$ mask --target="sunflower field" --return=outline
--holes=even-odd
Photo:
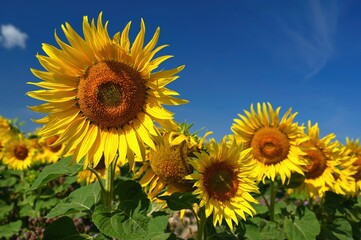
[[[83,33],[79,35],[67,22],[61,26],[67,41],[61,40],[55,32],[56,47],[45,43],[41,46],[45,54],[36,56],[43,69],[30,69],[40,81],[27,83],[39,88],[27,93],[29,97],[42,101],[40,105],[28,107],[33,111],[44,114],[43,118],[35,120],[42,127],[31,133],[22,132],[17,121],[0,116],[0,239],[33,239],[66,240],[87,239],[162,240],[193,239],[197,240],[226,239],[301,239],[361,239],[361,146],[359,140],[346,138],[344,144],[332,132],[321,138],[319,125],[310,121],[301,124],[296,121],[297,113],[289,109],[281,114],[281,107],[274,108],[270,102],[255,103],[234,118],[230,134],[218,141],[212,138],[212,132],[194,131],[191,124],[176,121],[173,113],[164,107],[186,104],[187,100],[178,98],[179,93],[166,87],[176,80],[184,65],[167,70],[157,68],[172,55],[159,56],[159,52],[168,45],[157,46],[160,30],[156,30],[149,42],[144,42],[146,26],[142,19],[138,34],[132,43],[129,39],[130,21],[122,31],[110,36],[100,13],[97,19],[90,20],[85,16],[82,23]]]

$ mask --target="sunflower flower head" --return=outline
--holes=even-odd
[[[31,145],[30,141],[22,136],[23,135],[19,134],[11,139],[4,145],[3,156],[2,162],[10,169],[18,170],[22,171],[27,169],[33,164],[34,160],[35,152],[36,150]]]
[[[219,145],[213,138],[210,144],[209,153],[203,151],[195,154],[198,157],[190,162],[194,169],[194,172],[185,178],[196,182],[194,184],[195,189],[194,193],[200,200],[200,207],[205,207],[206,218],[212,215],[213,219],[213,226],[220,225],[224,219],[232,230],[233,222],[238,223],[238,216],[245,220],[246,218],[245,212],[252,217],[255,211],[250,203],[258,203],[251,195],[251,193],[258,193],[258,188],[255,182],[251,176],[251,169],[244,163],[250,161],[251,155],[251,149],[243,150],[242,145],[237,145],[235,141],[230,145],[226,142],[228,138],[224,137]]]
[[[307,135],[309,138],[309,140],[301,145],[306,153],[304,157],[308,160],[308,164],[305,168],[305,180],[295,191],[303,192],[307,193],[309,197],[314,198],[322,198],[326,191],[331,191],[335,183],[335,179],[334,177],[335,173],[339,172],[337,168],[337,160],[340,155],[339,148],[339,142],[333,141],[335,138],[335,134],[331,133],[327,135],[320,139],[320,131],[317,123],[313,125],[308,120]]]
[[[36,138],[32,139],[33,141],[33,146],[37,148],[37,152],[36,157],[39,162],[45,164],[51,164],[57,162],[61,157],[62,149],[66,146],[63,144],[59,144],[54,146],[53,144],[59,137],[60,136],[56,135],[46,139],[41,142],[37,141],[40,139]]]
[[[234,134],[234,138],[239,142],[243,143],[244,147],[252,149],[252,158],[251,163],[254,167],[254,174],[260,179],[264,180],[269,177],[273,182],[278,174],[284,184],[287,178],[289,180],[292,172],[297,172],[303,175],[303,168],[307,163],[302,157],[304,154],[299,145],[307,140],[303,132],[303,128],[293,121],[297,113],[291,113],[291,107],[280,120],[279,118],[280,106],[275,111],[270,103],[257,103],[257,113],[252,104],[249,112],[245,110],[245,115],[239,114],[239,119],[235,119],[231,129]]]
[[[173,114],[165,109],[163,105],[179,105],[188,101],[173,97],[179,94],[167,88],[166,85],[178,78],[177,74],[185,67],[183,66],[168,70],[155,71],[161,63],[173,56],[168,55],[153,57],[167,45],[156,46],[159,37],[160,29],[158,28],[149,42],[145,44],[145,25],[142,19],[140,30],[132,44],[129,38],[130,21],[122,31],[110,37],[107,30],[108,22],[102,23],[102,13],[100,13],[97,20],[92,20],[90,24],[86,15],[83,19],[83,38],[67,23],[61,26],[68,43],[63,42],[55,32],[55,38],[59,48],[43,43],[43,49],[46,55],[36,55],[40,63],[46,71],[31,69],[32,73],[43,81],[35,83],[28,82],[43,89],[27,92],[28,96],[46,102],[40,105],[30,107],[30,109],[47,115],[43,118],[36,121],[44,125],[39,132],[42,141],[54,136],[60,136],[52,145],[66,144],[61,154],[65,156],[72,155],[73,161],[78,162],[84,157],[84,167],[89,165],[96,166],[103,156],[106,168],[119,155],[119,161],[123,164],[129,162],[130,168],[134,169],[134,156],[144,158],[146,146],[155,149],[155,140],[159,135],[155,123],[159,124],[165,128],[173,128]]]
[[[349,182],[351,187],[353,191],[350,193],[353,195],[358,194],[361,190],[361,147],[359,139],[352,139],[346,138],[346,143],[345,147],[349,150],[350,150],[349,155],[352,159],[351,161],[347,161],[340,165],[346,169],[350,169],[350,168],[354,171],[352,175],[352,179]],[[349,164],[346,165],[345,163],[351,163],[351,165]]]
[[[204,139],[212,132],[208,132],[201,138],[197,137],[196,134],[190,134],[188,131],[191,125],[180,124],[177,130],[170,131],[162,130],[162,141],[156,145],[156,150],[149,149],[146,160],[135,176],[136,178],[140,176],[145,172],[140,181],[140,183],[151,200],[154,200],[158,194],[162,193],[162,196],[169,195],[175,192],[180,192],[191,191],[191,186],[188,182],[184,181],[184,177],[190,174],[193,169],[189,162],[190,158],[195,157],[194,152],[199,152],[203,147]],[[165,192],[162,192],[165,188]]]

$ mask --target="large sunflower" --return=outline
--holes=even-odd
[[[212,139],[209,150],[209,154],[203,151],[200,153],[195,153],[198,159],[190,161],[195,171],[185,179],[196,181],[194,185],[197,189],[193,192],[200,198],[200,207],[204,206],[207,219],[212,213],[213,217],[213,225],[221,224],[224,218],[228,225],[232,230],[232,220],[238,225],[238,220],[237,215],[242,217],[245,221],[246,217],[245,212],[251,216],[256,212],[250,203],[258,203],[249,193],[258,193],[258,188],[255,182],[250,175],[251,169],[247,165],[250,160],[250,149],[244,150],[241,145],[237,145],[234,140],[231,145],[227,144],[227,139],[225,136],[219,145]]]
[[[44,81],[32,84],[45,89],[28,92],[28,96],[47,102],[29,109],[49,115],[37,121],[45,125],[39,132],[43,140],[58,134],[60,138],[52,145],[67,143],[62,154],[67,155],[73,155],[73,160],[78,162],[84,157],[84,166],[91,165],[95,168],[104,154],[105,166],[109,166],[118,153],[120,162],[124,164],[127,156],[132,168],[134,164],[133,153],[141,157],[145,155],[145,144],[155,149],[154,136],[158,136],[154,121],[164,127],[171,127],[173,123],[173,114],[165,109],[162,105],[178,105],[188,102],[174,97],[178,93],[164,87],[179,77],[174,75],[181,71],[184,66],[164,71],[153,72],[163,62],[172,57],[168,55],[154,58],[157,53],[167,45],[156,47],[160,31],[158,27],[150,41],[144,47],[145,25],[142,19],[140,30],[132,45],[129,39],[130,21],[122,32],[118,32],[111,38],[108,33],[107,28],[108,22],[103,25],[102,20],[102,13],[100,13],[96,24],[93,19],[90,25],[87,15],[83,19],[83,28],[84,38],[78,35],[67,22],[61,27],[69,43],[62,42],[55,32],[55,38],[61,49],[43,43],[43,50],[48,56],[36,55],[39,61],[46,71],[32,69],[32,73]]]
[[[143,165],[139,170],[135,176],[135,178],[142,176],[140,183],[151,200],[161,201],[155,197],[160,194],[165,195],[169,195],[175,192],[180,192],[191,191],[191,185],[182,179],[193,171],[189,162],[190,158],[195,156],[194,153],[202,150],[205,139],[211,132],[207,132],[201,139],[195,134],[190,134],[189,129],[192,125],[180,124],[177,130],[169,131],[161,130],[163,138],[163,142],[156,144],[156,150],[150,149],[147,152],[146,160],[142,163]]]
[[[265,182],[265,178],[270,178],[273,182],[275,177],[279,174],[283,183],[290,178],[292,172],[297,172],[303,175],[303,166],[307,164],[306,160],[301,157],[305,154],[300,147],[301,143],[308,139],[304,137],[303,128],[293,121],[297,113],[291,114],[291,107],[279,121],[279,116],[280,106],[274,111],[270,103],[257,103],[257,113],[254,109],[252,104],[249,112],[245,110],[246,116],[239,114],[240,119],[234,119],[234,123],[231,128],[237,141],[243,143],[245,148],[252,148],[252,159],[251,163],[254,167],[254,174]]]
[[[6,143],[4,147],[3,156],[2,162],[10,169],[21,170],[25,170],[29,168],[33,163],[34,162],[35,148],[32,147],[30,141],[22,136],[20,133],[18,136],[11,138],[11,140]]]
[[[339,142],[334,141],[335,135],[331,133],[320,139],[319,128],[317,123],[313,125],[308,121],[307,131],[308,141],[302,144],[303,149],[306,153],[305,158],[308,159],[309,163],[306,167],[305,176],[305,180],[295,191],[305,192],[312,198],[322,198],[326,191],[332,191],[335,183],[336,183],[334,176],[336,174],[341,174],[341,172],[336,168],[337,164],[337,159],[341,156],[339,150]]]

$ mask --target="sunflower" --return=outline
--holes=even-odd
[[[156,150],[150,149],[148,150],[146,160],[143,165],[136,174],[135,178],[142,176],[140,183],[151,200],[161,203],[164,202],[155,197],[162,192],[162,196],[169,195],[175,192],[182,192],[191,191],[192,186],[182,179],[193,171],[188,159],[194,156],[194,152],[199,152],[203,147],[206,136],[207,136],[213,132],[207,132],[201,139],[195,134],[189,134],[189,128],[193,125],[180,124],[177,130],[170,131],[162,130],[163,141],[156,145]]]
[[[179,77],[175,75],[185,67],[183,66],[168,70],[153,72],[163,62],[173,56],[166,55],[154,58],[157,53],[167,45],[156,46],[160,31],[158,27],[150,41],[144,47],[145,25],[142,19],[140,30],[132,45],[129,39],[130,21],[121,33],[117,32],[111,39],[107,30],[108,22],[103,25],[102,20],[102,13],[100,13],[96,24],[93,18],[90,25],[87,15],[83,19],[83,27],[84,39],[67,23],[61,27],[69,43],[62,42],[55,32],[55,38],[61,49],[43,43],[43,49],[47,56],[37,55],[39,61],[46,71],[31,69],[34,75],[44,81],[36,83],[28,82],[44,89],[27,92],[30,97],[47,102],[40,105],[30,107],[30,109],[48,115],[36,121],[44,125],[39,132],[42,141],[56,135],[60,136],[52,145],[66,144],[62,155],[73,155],[73,161],[78,162],[84,157],[84,167],[91,165],[95,168],[103,155],[106,168],[119,154],[119,161],[124,164],[127,158],[132,169],[134,165],[134,155],[145,157],[145,145],[155,149],[154,139],[159,135],[155,127],[155,122],[166,128],[174,127],[173,114],[164,108],[163,105],[179,105],[188,101],[173,97],[179,94],[164,87]]]
[[[53,144],[59,137],[60,136],[56,135],[46,139],[45,141],[39,143],[39,152],[37,155],[38,158],[41,158],[41,162],[51,164],[56,162],[61,158],[61,154],[62,150],[65,146],[65,144],[61,144],[54,146]]]
[[[20,171],[25,170],[29,168],[33,163],[34,160],[35,150],[31,145],[31,144],[29,140],[24,138],[20,133],[15,139],[15,137],[10,140],[4,147],[3,156],[3,162],[9,169],[22,170]]]
[[[310,162],[306,167],[305,174],[305,180],[300,186],[295,189],[295,191],[307,193],[311,198],[322,198],[326,191],[332,191],[333,187],[336,182],[334,176],[336,174],[343,174],[336,167],[338,163],[337,160],[340,156],[339,142],[333,141],[335,137],[335,134],[331,133],[322,138],[319,135],[319,128],[317,123],[313,125],[308,121],[307,131],[308,141],[303,143],[302,146],[307,155],[303,156]]]
[[[301,143],[307,140],[303,132],[303,128],[293,121],[297,113],[291,114],[291,107],[279,121],[279,116],[280,106],[274,111],[270,103],[257,103],[257,114],[255,111],[252,104],[249,112],[245,110],[246,116],[239,114],[240,119],[235,119],[231,129],[237,142],[243,143],[245,148],[252,148],[252,158],[251,163],[254,167],[254,174],[265,182],[265,178],[270,178],[273,182],[279,173],[283,184],[287,179],[289,180],[292,172],[297,172],[303,175],[303,166],[307,164],[306,160],[301,157],[305,154],[300,147]]]
[[[12,133],[11,131],[11,127],[10,120],[7,119],[0,116],[0,160],[1,158],[1,153],[6,142],[8,142],[11,137]]]
[[[349,161],[352,165],[345,166],[344,164],[340,165],[344,168],[347,169],[353,168],[351,169],[355,171],[352,175],[352,179],[349,182],[351,189],[352,189],[351,194],[354,195],[358,194],[361,190],[361,147],[359,139],[353,140],[355,139],[352,139],[346,138],[346,143],[345,147],[351,151],[348,155],[353,158],[351,159],[353,160]]]
[[[11,128],[10,120],[9,120],[5,118],[0,115],[0,133],[1,133],[5,131],[10,130]]]
[[[204,206],[207,219],[212,213],[213,217],[213,225],[221,224],[224,218],[228,225],[232,230],[232,220],[238,225],[237,215],[242,217],[242,219],[246,219],[245,212],[251,216],[256,212],[250,203],[258,203],[249,193],[258,193],[258,188],[255,182],[251,176],[251,169],[246,165],[249,163],[251,155],[250,153],[251,149],[243,150],[242,145],[237,145],[234,140],[231,145],[227,144],[227,137],[224,137],[219,145],[214,139],[211,140],[209,154],[203,151],[199,153],[195,153],[197,159],[190,161],[195,171],[195,172],[186,177],[186,179],[196,181],[193,186],[197,189],[193,192],[200,200],[199,208]]]

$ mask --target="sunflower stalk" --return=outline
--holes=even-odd
[[[116,163],[118,158],[118,156],[117,154],[114,158],[114,159],[106,170],[106,174],[105,185],[104,190],[102,190],[102,199],[105,206],[109,209],[111,209],[113,205],[114,199],[114,185],[115,169],[117,165]]]
[[[271,181],[270,186],[270,203],[269,207],[270,219],[272,221],[274,221],[275,205],[275,198],[276,194],[275,185],[275,181]]]
[[[198,227],[197,234],[197,240],[201,240],[206,239],[205,232],[206,221],[207,219],[205,213],[205,209],[203,208],[201,208],[199,212],[199,220],[197,220],[197,229]]]

